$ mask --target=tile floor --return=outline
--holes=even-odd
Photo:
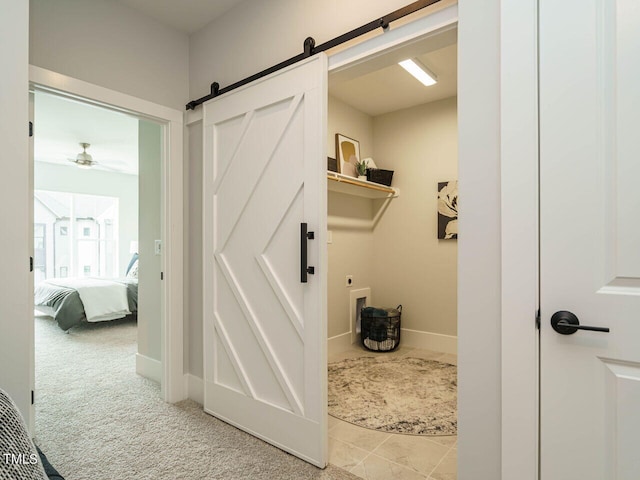
[[[329,462],[367,480],[457,480],[457,436],[420,436],[392,434],[359,427],[329,416]],[[329,362],[334,362],[353,357],[382,355],[411,356],[442,361],[457,365],[457,356],[408,347],[400,346],[397,351],[386,353],[377,353],[368,351],[355,344],[350,350],[329,357]]]

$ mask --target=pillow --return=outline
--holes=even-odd
[[[27,430],[25,423],[16,406],[8,395],[0,388],[0,478],[4,479],[25,480],[47,480],[40,458]]]
[[[128,278],[137,279],[138,277],[138,267],[139,263],[137,258],[135,261],[129,269],[127,274],[126,277]]]
[[[126,269],[125,275],[128,276],[129,272],[134,264],[135,263],[136,263],[139,257],[139,255],[138,253],[134,253]],[[137,274],[136,277],[134,278],[137,278]]]

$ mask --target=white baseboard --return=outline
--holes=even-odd
[[[330,356],[350,349],[351,345],[351,332],[346,332],[346,333],[335,336],[328,339],[327,354]]]
[[[160,383],[162,378],[162,364],[160,361],[141,354],[136,352],[136,373],[144,377]]]
[[[453,336],[401,328],[401,346],[405,346],[445,353],[457,354],[457,336]],[[349,350],[352,344],[351,331],[346,333],[329,338],[327,352],[329,356]]]
[[[457,336],[453,336],[427,332],[413,330],[402,328],[401,333],[400,346],[405,346],[430,350],[445,353],[457,354]]]
[[[198,377],[191,374],[184,374],[184,383],[188,398],[192,400],[201,405],[205,404],[204,403],[204,384],[203,379]]]

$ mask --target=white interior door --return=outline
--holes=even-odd
[[[540,0],[540,7],[541,299],[541,478],[545,480],[636,480],[640,477],[640,258],[640,3],[636,0]],[[551,316],[558,311],[571,311],[583,326],[609,327],[610,333],[580,330],[568,335],[558,334],[550,325]]]
[[[204,410],[321,468],[327,464],[326,375],[326,145],[327,59],[323,53],[204,104],[204,317]],[[308,264],[316,269],[305,284],[302,280],[301,256],[305,245],[308,249]],[[314,239],[302,239],[301,226],[304,222],[315,235]]]

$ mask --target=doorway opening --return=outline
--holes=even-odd
[[[159,360],[147,361],[147,355],[141,355],[134,349],[132,358],[135,363],[135,374],[156,379],[149,385],[160,383],[159,392],[155,391],[151,396],[159,396],[167,402],[176,402],[186,398],[183,373],[183,323],[182,312],[183,300],[182,277],[182,165],[183,161],[182,142],[182,113],[178,111],[37,67],[29,66],[30,91],[47,93],[93,107],[99,107],[135,118],[140,133],[145,125],[154,132],[155,139],[151,142],[155,149],[153,154],[160,198],[153,201],[160,204],[160,235],[152,240],[152,252],[156,249],[156,240],[160,240],[160,287],[159,314],[157,335],[159,339]],[[30,169],[31,217],[34,211],[34,140],[32,136],[30,147]],[[117,269],[131,270],[134,266],[131,250],[135,245],[131,241],[122,248],[122,254],[127,256],[125,266],[118,261]],[[40,398],[35,386],[34,374],[31,378],[32,402],[30,416],[30,430],[35,430],[35,406]],[[35,374],[35,343],[32,329],[31,334],[31,371]],[[34,121],[33,95],[30,95],[30,121]],[[72,160],[85,159],[77,150],[71,154]],[[136,336],[139,329],[134,329],[133,341],[139,343],[142,349],[143,342]],[[104,326],[105,330],[116,324],[112,322],[90,324]],[[76,364],[81,371],[82,361]],[[33,239],[35,234],[32,230],[29,236]],[[90,156],[92,151],[88,146],[87,152]],[[64,385],[57,386],[64,391]],[[82,143],[91,143],[83,139]]]
[[[50,427],[73,414],[80,419],[88,406],[97,415],[109,413],[95,401],[106,394],[119,398],[127,382],[136,382],[136,373],[161,383],[162,376],[161,340],[163,292],[160,277],[162,269],[162,160],[163,130],[160,124],[123,112],[36,89],[32,95],[35,128],[33,156],[33,198],[35,339],[36,429],[45,443],[48,435],[61,429]]]
[[[183,213],[183,113],[176,110],[35,66],[29,66],[30,89],[47,92],[90,105],[103,107],[116,112],[125,113],[160,126],[161,130],[160,150],[161,186],[160,192],[161,230],[161,277],[162,299],[160,307],[160,360],[161,394],[166,402],[176,402],[185,398],[183,363]],[[33,137],[30,146],[30,168],[33,172]],[[34,408],[32,404],[29,427],[33,429]],[[33,120],[33,102],[29,119]],[[31,182],[30,193],[34,192],[34,186]],[[30,384],[34,390],[33,376]],[[33,232],[28,236],[33,238]],[[31,370],[35,368],[32,362]],[[30,209],[33,213],[33,204]]]
[[[457,71],[457,28],[455,23],[420,38],[329,73],[328,117],[328,260],[329,462],[362,477],[371,469],[388,470],[389,475],[444,475],[455,479],[457,431]],[[363,340],[356,319],[360,313],[381,322],[386,310],[388,317],[399,316],[398,339],[388,343],[384,329]],[[410,59],[434,76],[435,84],[426,88],[399,66],[399,62]],[[378,309],[363,311],[357,304],[360,289],[367,289],[366,306]],[[358,179],[358,163],[365,162],[369,177]],[[377,351],[371,345],[389,345],[389,351]],[[346,141],[349,151],[342,150]]]

